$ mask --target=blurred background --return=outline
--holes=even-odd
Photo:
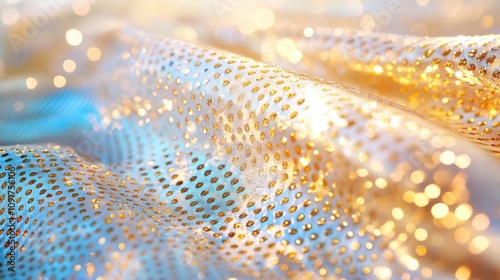
[[[155,0],[144,1],[132,0],[117,1],[95,0],[1,0],[0,8],[0,77],[6,78],[24,72],[22,79],[26,80],[29,76],[29,71],[47,70],[49,65],[61,64],[64,60],[60,61],[35,59],[40,52],[49,57],[55,50],[59,54],[71,52],[94,57],[89,60],[96,60],[100,50],[88,49],[97,46],[101,34],[122,25],[131,25],[183,40],[209,43],[214,41],[199,27],[216,26],[230,27],[244,35],[288,25],[305,28],[310,26],[331,28],[336,36],[345,32],[356,33],[385,32],[423,36],[482,35],[498,33],[500,29],[500,19],[494,17],[500,13],[500,4],[494,0],[467,1],[463,0],[363,0],[339,1],[313,0],[309,1],[293,0],[258,1],[228,0],[195,0],[191,1]],[[29,60],[29,70],[24,71],[19,68]],[[65,80],[60,77],[56,79],[60,84]],[[33,87],[33,78],[26,82]],[[53,75],[50,84],[55,84]],[[85,67],[87,61],[81,61]],[[67,68],[62,74],[68,74]],[[64,65],[58,65],[59,69]]]
[[[332,28],[337,35],[348,31],[360,33],[381,32],[426,36],[482,35],[498,33],[500,29],[500,19],[494,17],[500,13],[500,4],[494,0],[467,1],[463,0],[362,0],[342,1],[313,0],[309,1],[293,0],[258,1],[228,0],[195,0],[191,1],[157,0],[142,1],[134,0],[115,1],[99,0],[1,0],[0,5],[0,35],[2,36],[0,54],[0,76],[4,76],[11,72],[9,68],[14,68],[36,50],[49,52],[66,47],[68,36],[75,36],[76,41],[69,45],[80,46],[80,41],[84,44],[94,40],[100,34],[121,24],[133,25],[179,39],[191,41],[203,41],[203,35],[197,26],[222,26],[231,27],[246,35],[258,31],[289,25],[306,28],[310,26]],[[67,33],[71,29],[79,26],[86,21],[85,30]]]

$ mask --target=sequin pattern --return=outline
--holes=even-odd
[[[498,36],[421,37],[387,34],[343,34],[337,35],[333,29],[323,28],[314,28],[297,29],[292,27],[280,28],[265,32],[257,32],[247,36],[230,27],[200,27],[201,34],[211,34],[206,39],[227,49],[238,51],[265,61],[302,72],[307,72],[315,76],[352,85],[383,97],[394,102],[417,111],[461,133],[497,156],[500,152],[500,124],[498,120],[500,68]],[[300,63],[293,60],[294,51],[300,54]],[[316,66],[311,70],[311,64]]]
[[[84,102],[90,116],[82,126],[89,128],[92,147],[86,150],[58,145],[3,146],[0,151],[2,190],[7,188],[8,169],[15,168],[15,192],[17,220],[18,277],[66,279],[151,279],[290,278],[294,279],[439,278],[454,276],[460,279],[491,277],[500,273],[495,257],[498,253],[498,195],[491,191],[500,185],[497,158],[464,137],[396,103],[343,85],[309,77],[234,54],[129,29],[120,34],[113,45],[113,52],[102,65],[106,98]],[[1,262],[0,278],[12,277]],[[401,81],[406,74],[387,76],[390,81]],[[0,226],[9,223],[5,212],[1,212]],[[480,68],[489,59],[486,55],[475,67]],[[0,201],[6,202],[9,196],[3,191]],[[411,67],[397,64],[407,73]],[[1,250],[12,245],[7,240]],[[386,72],[390,64],[380,66]],[[374,64],[362,64],[373,70]],[[489,68],[485,75],[495,75]],[[442,52],[433,45],[427,48]],[[0,235],[11,234],[1,229]]]

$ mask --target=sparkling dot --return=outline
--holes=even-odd
[[[468,204],[463,204],[459,206],[458,206],[455,211],[455,215],[456,215],[458,220],[465,221],[469,219],[471,217],[472,213],[472,207]]]
[[[470,269],[469,267],[462,265],[457,269],[455,273],[455,277],[459,280],[467,280],[469,279],[471,274]]]
[[[388,184],[386,180],[383,178],[377,178],[375,182],[375,184],[378,188],[382,189],[386,188]]]
[[[86,269],[87,273],[89,274],[93,274],[95,270],[94,266],[90,265],[88,265]]]
[[[462,169],[466,169],[470,164],[471,162],[471,158],[467,155],[463,154],[456,157],[455,162],[455,163],[458,167]]]
[[[423,276],[428,279],[432,277],[433,273],[432,269],[428,268],[427,266],[425,269],[424,267],[421,271]]]
[[[376,276],[380,279],[387,279],[391,278],[392,274],[392,270],[387,267],[383,266],[378,266],[374,268],[374,272],[375,276]]]
[[[440,160],[442,163],[446,165],[450,165],[454,163],[455,159],[455,154],[451,151],[444,151],[440,156]]]
[[[26,80],[26,85],[28,89],[32,89],[36,88],[37,84],[37,80],[36,79],[32,77],[28,77]]]
[[[138,115],[141,116],[147,115],[146,114],[146,110],[144,108],[140,108],[138,111]]]
[[[437,198],[440,194],[441,190],[438,186],[434,184],[430,184],[425,188],[424,193],[431,199]]]
[[[481,213],[481,214],[476,215],[472,221],[472,225],[474,228],[475,229],[480,231],[483,230],[487,229],[489,227],[490,221],[488,217],[484,214]]]
[[[427,248],[425,246],[421,245],[417,245],[415,251],[416,249],[416,253],[420,256],[425,256],[427,252]]]
[[[447,192],[443,194],[442,198],[443,202],[447,204],[448,205],[452,205],[456,203],[456,199],[455,195],[451,192]]]
[[[295,49],[290,52],[288,57],[289,57],[290,62],[294,63],[295,64],[299,62],[302,58],[302,52],[300,50],[296,49]]]
[[[379,74],[381,74],[383,72],[383,68],[379,65],[375,65],[373,69],[374,73]]]
[[[274,24],[274,15],[273,11],[268,8],[264,7],[259,7],[254,13],[254,20],[259,28],[263,30],[272,27]]]
[[[296,49],[296,46],[294,41],[288,38],[284,38],[279,41],[278,42],[277,46],[277,50],[280,56],[285,57],[287,57],[291,51]]]
[[[69,44],[73,46],[77,46],[81,44],[83,39],[83,35],[82,34],[79,30],[73,29],[69,29],[66,33],[66,39],[68,43]]]
[[[16,23],[19,19],[20,18],[20,14],[18,9],[12,6],[6,6],[8,7],[4,7],[1,11],[1,18],[3,23],[7,25],[12,25]]]
[[[304,29],[304,36],[308,37],[312,37],[314,34],[314,29],[310,27],[308,27]]]
[[[419,262],[415,258],[411,258],[411,257],[406,261],[406,265],[408,269],[412,271],[416,271],[417,270],[419,266]]]
[[[412,182],[416,184],[418,184],[422,183],[425,178],[425,173],[423,171],[419,170],[412,172],[411,177]]]
[[[394,208],[393,208],[392,212],[392,216],[397,220],[401,220],[404,216],[404,213],[402,209],[398,207]]]
[[[427,239],[428,235],[427,231],[425,229],[421,228],[417,228],[414,233],[415,237],[418,241],[423,241]]]
[[[320,275],[325,276],[327,274],[327,270],[325,268],[321,268],[319,271]]]
[[[93,61],[97,61],[99,60],[101,56],[101,52],[99,48],[95,47],[90,47],[87,52],[87,57],[88,55],[89,60]]]
[[[74,2],[72,6],[74,13],[79,16],[84,16],[88,14],[90,10],[90,5],[88,1],[86,0],[78,0]]]
[[[417,206],[421,207],[425,207],[429,202],[429,198],[423,193],[416,193],[414,197],[414,202]]]
[[[438,219],[445,217],[448,214],[449,210],[447,205],[443,203],[437,203],[432,207],[431,212],[434,217]]]
[[[493,26],[494,20],[493,16],[489,15],[485,15],[482,19],[481,22],[481,26],[484,28],[491,28],[489,27]]]
[[[403,198],[406,202],[410,203],[414,202],[415,198],[415,193],[412,191],[407,191],[403,194]]]
[[[487,249],[489,245],[489,241],[486,237],[482,236],[476,236],[472,241],[472,243],[476,249],[480,252],[482,252]],[[475,253],[474,251],[473,253]]]
[[[62,75],[57,75],[56,77],[55,75],[53,82],[55,87],[57,88],[61,88],[65,86],[66,85],[66,81],[65,77],[61,76]]]
[[[66,72],[71,73],[75,71],[76,67],[76,63],[72,60],[68,60],[70,59],[63,61],[63,67]]]

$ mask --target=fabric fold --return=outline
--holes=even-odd
[[[314,78],[228,52],[132,29],[123,29],[114,33],[104,59],[99,62],[98,75],[87,82],[94,88],[92,102],[70,102],[82,92],[67,90],[62,104],[43,98],[39,101],[49,111],[61,109],[85,113],[79,132],[68,144],[52,137],[51,144],[3,146],[0,151],[0,176],[4,182],[10,168],[15,168],[18,265],[15,276],[1,265],[0,277],[92,278],[211,279],[232,278],[355,279],[374,278],[447,278],[464,269],[474,278],[494,277],[500,273],[495,257],[499,252],[499,196],[496,191],[500,183],[498,158],[453,128],[447,128],[429,119],[406,108],[406,97],[393,100],[379,92],[367,93],[342,84]],[[365,61],[356,63],[361,69],[346,67],[347,71],[372,73],[375,66]],[[11,102],[1,102],[0,111],[10,113]],[[2,125],[15,125],[15,116]],[[401,80],[391,77],[387,81],[396,84]],[[319,47],[332,51],[327,43]],[[13,245],[7,241],[1,251]],[[2,214],[3,224],[10,220]],[[30,143],[30,134],[26,134],[25,141]],[[394,35],[379,35],[390,39]],[[30,112],[21,110],[19,116]]]

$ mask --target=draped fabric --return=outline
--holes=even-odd
[[[500,279],[500,85],[500,38],[499,5],[494,1],[305,1],[192,1],[29,1],[9,0],[0,5],[0,144],[0,226],[1,246],[0,279]]]

